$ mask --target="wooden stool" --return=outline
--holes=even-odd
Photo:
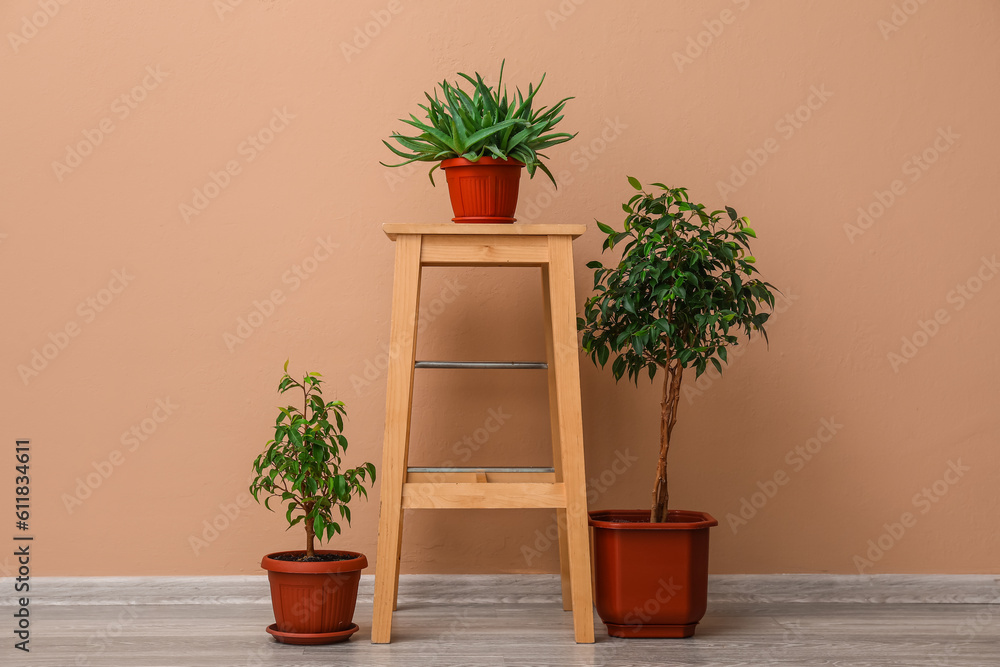
[[[555,508],[557,513],[563,609],[573,611],[575,639],[577,643],[594,643],[592,595],[573,266],[572,240],[586,231],[585,225],[453,224],[384,224],[383,229],[396,246],[386,407],[386,418],[381,475],[381,495],[372,634],[372,643],[389,643],[398,587],[403,509],[488,508]],[[414,368],[442,368],[547,368],[554,467],[546,469],[505,468],[485,469],[407,468]],[[540,266],[544,298],[547,361],[535,363],[499,362],[418,362],[415,357],[421,271],[424,266]]]

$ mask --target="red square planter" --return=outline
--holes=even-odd
[[[707,513],[678,510],[669,510],[667,523],[649,523],[649,510],[606,510],[589,512],[594,539],[595,606],[611,637],[691,637],[707,608],[707,586],[710,528],[719,523]]]

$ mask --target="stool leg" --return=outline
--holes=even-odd
[[[394,586],[392,610],[396,611],[398,607],[398,598],[399,576],[401,556],[403,525],[404,514],[401,511],[399,519],[400,526],[399,531],[399,545],[397,549],[397,553],[394,571]]]
[[[548,371],[549,402],[553,464],[556,482],[563,482],[559,424],[558,414],[555,371],[556,363],[553,346],[549,272],[548,267],[543,265],[541,269],[543,300],[543,313]],[[566,531],[566,509],[556,509],[562,602],[564,611],[572,610],[571,584],[568,555],[568,545]]]
[[[591,584],[590,551],[586,491],[579,364],[576,323],[575,292],[571,238],[567,236],[549,236],[549,292],[555,368],[556,403],[558,415],[561,460],[567,500],[566,527],[575,639],[577,643],[594,643],[593,608],[593,594]]]
[[[387,380],[386,417],[381,476],[380,509],[371,643],[389,643],[391,634],[392,612],[395,605],[401,542],[402,520],[401,494],[406,475],[420,287],[420,257],[421,237],[417,235],[402,235],[397,239],[390,333],[390,350]]]

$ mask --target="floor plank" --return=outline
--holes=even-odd
[[[85,599],[33,606],[31,654],[19,654],[7,645],[0,648],[1,663],[41,667],[253,667],[257,666],[298,667],[329,665],[506,667],[637,666],[690,665],[728,667],[798,666],[861,667],[893,665],[975,667],[1000,664],[1000,605],[830,602],[769,602],[735,601],[713,601],[694,638],[683,640],[624,640],[609,638],[598,620],[595,645],[574,644],[571,614],[561,611],[557,578],[537,590],[498,591],[491,597],[477,587],[435,587],[401,592],[401,605],[395,616],[391,645],[370,644],[371,599],[361,599],[355,618],[361,629],[349,643],[322,647],[299,647],[276,644],[263,630],[274,619],[266,601],[248,589],[242,602],[190,604],[176,598],[154,604],[92,604]],[[114,598],[111,590],[96,596],[105,602]],[[10,606],[0,608],[3,618],[9,618]]]

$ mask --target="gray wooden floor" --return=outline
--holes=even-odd
[[[115,604],[113,588],[90,598],[54,595],[32,608],[32,638],[30,655],[11,649],[8,607],[0,607],[5,623],[0,665],[123,667],[179,667],[353,665],[458,666],[694,665],[705,666],[829,665],[837,667],[883,665],[1000,666],[1000,604],[781,601],[747,602],[717,594],[694,639],[679,640],[625,640],[608,638],[598,620],[596,645],[573,644],[571,616],[557,602],[558,583],[548,578],[533,586],[530,577],[507,596],[495,589],[503,583],[486,582],[495,595],[482,595],[474,582],[466,586],[460,578],[407,593],[406,579],[401,584],[400,610],[395,613],[393,643],[373,646],[370,641],[371,598],[360,600],[355,619],[362,628],[349,643],[322,647],[299,647],[276,644],[263,630],[274,619],[258,584],[252,594],[222,599],[205,590],[212,603],[192,604],[191,600],[126,594]]]

